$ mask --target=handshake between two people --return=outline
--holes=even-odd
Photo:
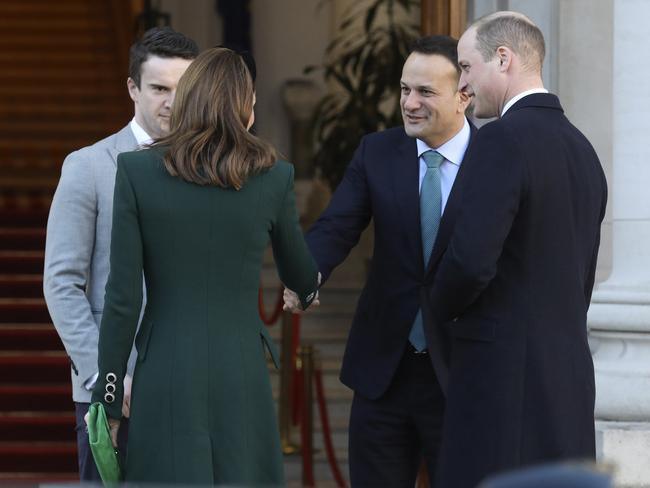
[[[305,311],[302,307],[300,299],[297,294],[293,291],[285,287],[284,289],[283,296],[284,303],[283,306],[283,310],[298,314],[300,314]],[[315,297],[309,306],[311,307],[315,307],[320,305],[319,294],[318,288],[315,292]],[[318,281],[317,286],[320,287],[322,276],[320,272],[318,274]]]

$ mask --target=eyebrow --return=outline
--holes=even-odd
[[[421,90],[424,89],[434,90],[433,86],[429,85],[418,85],[413,88]],[[411,86],[404,82],[405,81],[400,80],[400,85],[404,86],[411,87]]]

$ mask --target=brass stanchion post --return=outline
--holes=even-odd
[[[291,401],[293,397],[293,376],[295,365],[292,357],[293,341],[293,335],[292,318],[290,312],[284,312],[282,315],[282,336],[280,380],[279,417],[280,431],[282,450],[284,455],[295,454],[299,450],[298,446],[291,441],[291,423],[293,402]]]
[[[303,486],[314,486],[313,459],[313,385],[314,363],[314,351],[312,346],[307,345],[301,347],[299,355],[302,368],[303,382],[302,423],[303,433],[302,437],[303,443],[302,447],[303,457]]]

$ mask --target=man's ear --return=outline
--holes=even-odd
[[[499,65],[499,72],[506,72],[509,68],[513,58],[514,53],[511,49],[506,46],[499,46],[496,51],[496,55],[498,59]]]
[[[465,90],[460,90],[458,91],[459,101],[459,112],[460,112],[464,113],[470,105],[472,98]]]
[[[139,91],[140,91],[137,85],[134,80],[130,77],[127,80],[127,87],[130,97],[134,103],[138,101]]]

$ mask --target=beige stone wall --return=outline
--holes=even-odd
[[[161,0],[153,4],[160,3],[160,10],[171,14],[172,24],[173,28],[193,38],[198,44],[201,49],[214,46],[220,43],[222,38],[222,31],[221,20],[217,14],[214,0]]]
[[[560,2],[559,23],[558,75],[559,95],[568,117],[578,128],[584,132],[594,146],[605,169],[608,179],[610,191],[608,210],[603,228],[598,267],[597,280],[602,281],[610,274],[612,265],[612,194],[612,132],[613,114],[612,110],[613,98],[613,0],[565,0]]]

